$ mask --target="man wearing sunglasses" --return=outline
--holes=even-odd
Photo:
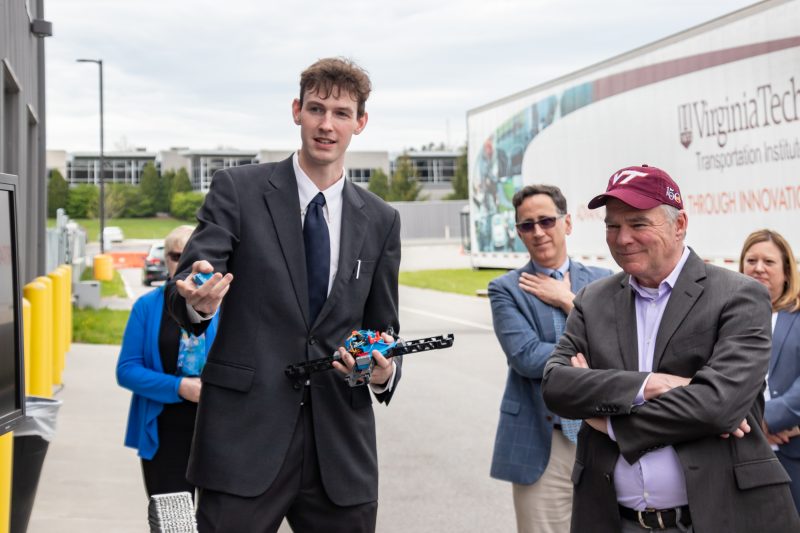
[[[492,281],[489,290],[495,332],[507,358],[508,374],[502,402],[491,471],[492,477],[511,482],[518,530],[525,533],[561,533],[569,530],[572,504],[572,485],[570,478],[576,450],[575,437],[580,421],[562,420],[547,409],[542,399],[541,384],[543,369],[562,332],[576,292],[592,281],[611,274],[609,270],[585,266],[568,258],[566,240],[572,229],[566,200],[559,188],[551,185],[531,185],[523,188],[514,195],[512,201],[515,208],[517,233],[529,252],[530,260],[527,264]]]

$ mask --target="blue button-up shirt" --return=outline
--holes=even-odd
[[[614,482],[618,501],[620,505],[637,510],[643,510],[647,508],[664,509],[687,505],[688,500],[683,469],[672,445],[644,454],[637,462],[631,465],[620,454],[614,470]],[[636,322],[638,343],[639,372],[653,372],[653,362],[656,339],[662,317],[678,277],[689,255],[689,248],[685,247],[680,260],[668,277],[656,288],[643,287],[631,276],[630,284],[635,293]],[[644,384],[634,402],[638,405],[645,403],[643,395]],[[610,438],[615,439],[612,427],[612,417],[608,425]]]

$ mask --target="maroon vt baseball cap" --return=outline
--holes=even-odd
[[[616,198],[637,209],[647,210],[663,204],[672,206],[678,209],[683,209],[683,203],[679,187],[664,170],[646,165],[626,167],[613,174],[608,181],[606,192],[595,197],[588,203],[588,209],[594,209],[605,205],[609,198]]]

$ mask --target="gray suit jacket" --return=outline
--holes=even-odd
[[[567,418],[611,417],[617,442],[584,424],[580,432],[573,476],[574,490],[572,532],[619,532],[620,523],[613,478],[614,467],[620,454],[631,464],[649,451],[672,444],[683,467],[694,528],[696,533],[769,531],[784,532],[800,531],[800,523],[789,492],[789,479],[760,430],[759,422],[763,413],[763,388],[770,352],[770,300],[764,287],[746,276],[706,264],[692,251],[673,290],[657,333],[653,370],[692,378],[692,382],[635,408],[632,404],[647,374],[639,372],[634,295],[624,272],[590,285],[578,294],[566,330],[545,369],[543,385],[544,400],[553,411]],[[720,434],[734,430],[746,416],[753,431],[742,438],[721,439]],[[585,354],[591,370],[572,368],[569,357],[578,352]]]
[[[545,364],[550,356],[558,339],[554,327],[554,308],[519,288],[519,279],[522,272],[535,273],[534,265],[530,262],[521,268],[507,273],[490,282],[488,291],[492,309],[494,329],[507,360],[508,374],[501,405],[491,467],[491,477],[519,484],[533,484],[540,478],[549,461],[554,417],[544,404],[541,392],[541,380]],[[610,270],[586,266],[575,261],[570,261],[570,275],[571,289],[575,293],[594,280],[610,275]]]
[[[185,247],[175,280],[186,278],[195,260],[207,259],[218,273],[232,272],[235,277],[223,302],[219,331],[202,375],[203,385],[187,479],[199,487],[249,497],[261,494],[273,483],[284,460],[301,407],[302,390],[283,374],[287,364],[331,355],[353,329],[364,328],[399,331],[397,279],[400,259],[399,214],[376,196],[348,182],[343,189],[342,223],[338,271],[328,298],[314,323],[309,322],[307,277],[298,192],[291,157],[281,162],[231,168],[215,173],[210,190],[198,215],[199,225]],[[312,410],[321,476],[325,490],[334,503],[345,506],[377,500],[378,479],[375,429],[369,387],[349,388],[336,371],[315,374],[311,379]],[[171,281],[165,292],[170,312],[184,327],[190,327],[185,302]],[[393,390],[377,398],[388,403],[396,385]]]

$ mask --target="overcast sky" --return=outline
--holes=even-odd
[[[98,77],[96,65],[75,63],[76,58],[104,59],[106,151],[142,146],[153,152],[175,146],[196,148],[297,149],[300,135],[290,117],[290,103],[297,94],[299,72],[321,56],[348,56],[363,66],[373,79],[373,93],[367,104],[370,119],[366,130],[350,144],[352,149],[397,151],[433,142],[458,147],[466,141],[466,111],[702,23],[754,3],[750,0],[411,0],[387,2],[376,0],[317,1],[215,0],[47,0],[44,17],[53,23],[54,36],[47,39],[47,148],[75,151],[99,149]]]

